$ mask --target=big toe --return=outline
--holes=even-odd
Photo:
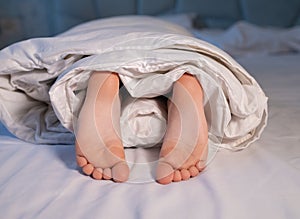
[[[112,177],[114,181],[119,182],[124,182],[128,180],[129,174],[129,169],[128,165],[124,162],[120,162],[118,163],[114,166],[112,168]]]
[[[159,162],[157,168],[156,176],[156,180],[161,184],[168,184],[172,182],[174,175],[174,171],[173,167],[169,164],[165,162]]]

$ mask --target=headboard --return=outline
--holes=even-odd
[[[156,15],[170,13],[187,13],[192,12],[198,15],[195,20],[196,26],[200,27],[221,28],[225,28],[239,20],[245,20],[258,25],[266,26],[271,26],[288,27],[300,24],[300,0],[50,0],[8,0],[0,0],[0,48],[16,41],[32,37],[49,36],[59,33],[77,24],[93,19],[112,16],[130,14],[139,14]]]

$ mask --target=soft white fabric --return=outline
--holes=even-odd
[[[70,218],[74,219],[91,218],[101,218],[118,219],[122,218],[139,219],[167,218],[212,219],[231,219],[235,218],[250,219],[264,219],[268,218],[277,219],[296,219],[300,218],[299,204],[300,200],[300,100],[300,77],[299,73],[300,65],[300,55],[245,58],[240,61],[254,76],[266,91],[269,97],[269,116],[268,125],[260,139],[244,150],[237,152],[220,150],[204,172],[195,178],[183,182],[171,184],[164,186],[154,182],[153,174],[155,170],[150,163],[158,159],[158,148],[141,148],[125,150],[126,156],[130,163],[131,172],[130,183],[116,183],[109,181],[97,181],[79,173],[75,159],[75,151],[73,146],[53,145],[36,145],[13,139],[0,136],[0,206],[1,218]],[[144,178],[147,173],[151,176],[151,182],[148,175]]]
[[[234,60],[224,52],[205,42],[192,37],[181,27],[149,17],[142,17],[130,16],[105,19],[87,23],[74,28],[56,37],[31,39],[11,46],[1,51],[0,56],[0,72],[1,118],[10,130],[19,137],[31,142],[42,143],[73,143],[73,135],[65,129],[73,130],[77,116],[83,102],[88,79],[92,71],[101,70],[117,72],[128,92],[133,98],[150,98],[162,95],[166,95],[171,91],[173,83],[186,72],[194,74],[201,84],[205,94],[204,102],[205,106],[205,112],[209,126],[210,138],[214,145],[234,150],[242,149],[258,138],[266,124],[267,116],[267,98],[257,82]],[[123,134],[133,136],[124,136],[125,139],[136,139],[131,142],[127,142],[128,145],[138,142],[144,145],[150,145],[149,141],[143,142],[143,138],[135,141],[139,134],[120,130]],[[152,145],[161,142],[161,136],[153,133]],[[166,124],[164,120],[158,119],[162,126]]]
[[[140,146],[147,147],[158,146],[163,140],[164,135],[166,131],[167,123],[167,110],[166,101],[162,99],[144,98],[133,98],[128,96],[122,104],[122,109],[120,121],[120,125],[122,132],[122,139],[124,147],[131,147]]]
[[[219,47],[227,52],[232,55],[237,57],[244,56],[250,56],[259,55],[259,56],[271,54],[286,53],[296,51],[300,51],[300,26],[295,26],[291,28],[285,28],[263,27],[257,26],[249,23],[245,21],[239,21],[227,30],[226,31],[214,30],[216,31],[208,30],[193,30],[194,35],[199,38],[209,42]]]

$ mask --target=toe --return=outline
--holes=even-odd
[[[129,173],[129,169],[128,165],[124,162],[121,162],[117,164],[112,168],[112,177],[114,181],[119,182],[124,182],[128,180]]]
[[[88,164],[88,163],[85,157],[84,157],[77,155],[76,157],[77,163],[79,167],[82,167]]]
[[[164,185],[171,183],[173,179],[173,174],[171,174],[165,177],[159,178],[158,177],[157,182]]]
[[[179,170],[176,170],[174,173],[173,181],[176,182],[178,182],[182,180],[181,174]]]
[[[187,169],[183,169],[180,171],[181,173],[182,180],[188,180],[190,177],[190,173]]]
[[[93,178],[98,180],[102,179],[103,175],[103,170],[100,168],[95,168],[92,174],[92,176]]]
[[[167,184],[172,182],[174,175],[174,171],[172,166],[167,163],[163,162],[159,162],[157,167],[157,171],[156,178],[159,183],[163,184]]]
[[[199,174],[199,170],[194,166],[191,166],[188,171],[190,172],[190,176],[193,177],[197,176]]]
[[[200,172],[204,170],[206,165],[206,162],[201,160],[196,164],[197,169],[200,171]]]
[[[110,180],[112,177],[112,173],[110,168],[105,168],[103,172],[103,179],[108,180]]]
[[[92,164],[88,164],[82,167],[83,172],[87,175],[91,175],[94,169],[93,165]]]

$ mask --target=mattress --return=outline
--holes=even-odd
[[[268,124],[259,140],[253,143],[248,148],[235,152],[223,149],[218,151],[205,170],[198,176],[189,180],[164,186],[157,183],[153,180],[154,168],[150,165],[145,168],[145,162],[150,163],[156,160],[159,152],[157,148],[138,148],[126,149],[126,156],[134,173],[128,182],[120,184],[109,181],[97,181],[83,175],[77,166],[75,158],[75,150],[73,145],[52,145],[27,143],[16,138],[4,134],[0,136],[0,205],[1,217],[6,218],[143,218],[257,218],[300,218],[300,211],[298,205],[300,198],[300,135],[300,96],[299,53],[283,53],[259,56],[255,55],[236,57],[237,61],[257,80],[269,98],[269,115]]]

